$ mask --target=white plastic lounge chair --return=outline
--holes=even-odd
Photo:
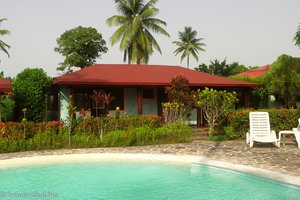
[[[269,116],[268,112],[251,112],[249,113],[250,125],[250,129],[248,133],[247,131],[246,138],[246,142],[250,144],[250,147],[253,147],[254,142],[273,143],[277,146],[279,146],[279,141],[276,136],[276,132],[272,130],[271,131],[270,124]]]
[[[298,120],[298,124],[297,128],[293,128],[294,133],[295,131],[295,136],[299,149],[300,147],[300,117]]]
[[[287,134],[293,134],[295,137],[296,141],[298,145],[298,148],[300,148],[300,117],[298,120],[298,124],[299,123],[297,128],[293,128],[292,130],[284,130],[279,132],[279,142],[280,140],[279,144],[280,146],[280,142],[284,143],[282,144],[285,145],[284,136]],[[282,140],[284,141],[281,141]]]

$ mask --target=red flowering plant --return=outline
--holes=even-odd
[[[23,124],[18,122],[8,122],[6,123],[1,123],[0,126],[0,133],[2,138],[6,138],[11,139],[18,137],[19,133],[19,132],[23,132],[24,128],[23,129]]]
[[[106,114],[110,113],[109,112],[109,105],[114,98],[115,97],[111,96],[111,93],[107,94],[108,93],[103,92],[103,100],[106,107]]]
[[[58,134],[62,129],[63,131],[64,125],[64,123],[60,121],[51,121],[49,122],[48,122],[44,125],[45,129],[44,131],[47,133],[54,134]]]
[[[94,90],[92,95],[91,96],[91,97],[95,103],[96,107],[95,105],[96,109],[95,108],[96,112],[96,116],[98,131],[99,137],[102,141],[103,135],[103,131],[102,127],[100,130],[100,127],[98,115],[98,108],[97,110],[99,102],[104,99],[103,93],[102,91],[98,91]]]

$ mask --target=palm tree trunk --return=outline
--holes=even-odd
[[[189,54],[187,57],[187,67],[189,70]]]
[[[139,58],[137,58],[137,63],[138,65],[141,64],[141,59]]]

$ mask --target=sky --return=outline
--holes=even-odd
[[[160,11],[157,17],[168,23],[166,28],[171,38],[154,34],[162,50],[162,54],[154,53],[150,58],[149,64],[174,65],[186,67],[186,59],[181,64],[180,57],[173,54],[177,46],[171,42],[178,40],[178,31],[182,31],[185,26],[190,26],[198,32],[198,37],[203,38],[206,45],[205,52],[200,52],[198,62],[191,57],[190,68],[196,67],[202,63],[209,64],[210,60],[227,60],[227,63],[238,62],[246,66],[261,66],[272,63],[282,54],[287,54],[292,56],[299,57],[300,49],[294,45],[293,38],[300,22],[300,0],[158,0],[156,6]],[[11,46],[9,50],[10,58],[0,50],[0,71],[4,71],[5,76],[14,77],[25,68],[43,68],[51,78],[62,73],[56,71],[57,65],[65,59],[53,49],[57,46],[56,40],[64,31],[80,26],[96,28],[106,41],[109,51],[96,61],[103,64],[110,63],[116,64],[123,63],[123,54],[119,49],[119,44],[111,46],[109,39],[116,29],[106,24],[106,19],[114,15],[118,14],[113,0],[0,0],[0,18],[8,18],[1,24],[0,29],[9,29],[11,34],[0,38]]]

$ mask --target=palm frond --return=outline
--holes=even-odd
[[[6,21],[8,19],[6,18],[1,18],[0,20],[0,24],[2,21]]]
[[[115,15],[111,17],[106,20],[106,23],[110,26],[116,26],[123,25],[126,21],[126,17],[118,15]]]
[[[168,37],[170,37],[169,33],[163,28],[160,26],[156,24],[148,24],[146,25],[145,26],[145,27],[155,33],[158,33]]]
[[[198,56],[198,52],[197,52],[193,50],[191,52],[193,56],[196,60],[198,63],[199,57]]]
[[[127,28],[127,27],[128,26],[124,25],[120,27],[119,27],[110,38],[110,41],[112,45],[113,45],[118,42],[119,42]]]
[[[151,8],[154,8],[154,6],[157,2],[157,0],[151,0],[147,2],[144,7],[140,10],[140,14],[142,15],[142,13],[143,13],[147,10]]]
[[[161,49],[158,43],[152,35],[147,29],[145,29],[145,33],[150,40],[155,49],[156,49],[161,55],[162,53]]]
[[[10,46],[4,42],[0,40],[0,50],[1,50],[7,54],[8,56],[9,58],[10,56],[7,50],[8,48],[9,50]]]
[[[296,46],[300,47],[300,23],[297,30],[297,31],[293,39],[295,43]]]
[[[130,28],[131,29],[130,32],[133,38],[135,35],[137,35],[138,32],[141,28],[142,30],[142,22],[139,17],[134,17]]]
[[[144,19],[143,20],[144,24],[147,26],[149,24],[155,24],[165,26],[167,26],[167,23],[164,21],[157,18],[146,18]]]
[[[145,10],[139,14],[140,17],[144,19],[147,19],[151,17],[155,17],[158,13],[160,11],[156,8],[150,8],[146,10]]]

